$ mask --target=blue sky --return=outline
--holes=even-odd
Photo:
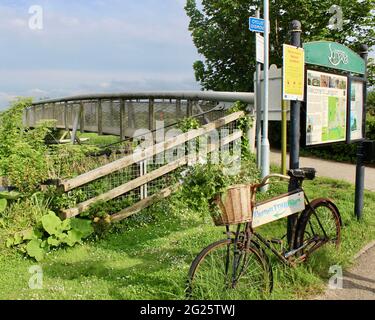
[[[183,8],[186,0],[0,0],[0,109],[7,107],[8,103],[17,96],[32,96],[38,99],[44,97],[58,97],[85,93],[102,92],[168,90],[192,90],[200,89],[194,78],[192,63],[199,58],[188,30],[188,19]],[[29,8],[33,5],[40,5],[44,11],[44,26],[42,30],[30,30],[29,25]]]
[[[185,0],[62,0],[2,0],[0,4],[0,37],[1,41],[0,60],[0,108],[6,107],[9,100],[16,96],[53,97],[94,92],[166,90],[190,90],[199,89],[194,77],[192,66],[198,55],[188,30],[188,19],[183,9]],[[44,11],[43,30],[30,30],[29,25],[29,8],[33,5],[40,5]]]

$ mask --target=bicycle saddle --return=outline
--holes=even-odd
[[[314,180],[316,176],[316,169],[312,168],[302,168],[298,169],[292,169],[288,171],[288,175],[293,178],[300,179]]]

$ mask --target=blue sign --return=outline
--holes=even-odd
[[[254,32],[258,32],[263,33],[265,32],[265,20],[263,19],[251,17],[250,19],[249,17],[249,27],[250,31]]]

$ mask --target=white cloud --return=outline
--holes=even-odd
[[[188,20],[183,9],[186,0],[141,1],[103,0],[94,0],[88,4],[78,1],[57,2],[41,0],[44,11],[44,30],[32,31],[28,26],[28,6],[24,1],[10,5],[0,4],[0,36],[3,48],[0,52],[0,87],[2,91],[0,95],[0,109],[16,96],[56,97],[80,93],[108,91],[189,90],[197,89],[192,68],[192,64],[197,55],[188,30]]]

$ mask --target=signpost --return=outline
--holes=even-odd
[[[260,9],[257,10],[257,17],[249,17],[249,30],[256,33],[256,60],[257,64],[256,73],[257,111],[257,157],[257,162],[258,166],[262,171],[262,176],[264,177],[268,175],[269,171],[269,153],[268,128],[268,96],[269,82],[268,78],[269,58],[269,33],[270,27],[268,22],[266,25],[265,21],[269,21],[269,7],[268,0],[264,0],[265,19],[260,19]],[[260,80],[261,64],[265,65],[264,66],[264,88],[263,99],[261,99],[261,84]],[[263,129],[261,124],[262,110],[263,112]],[[266,33],[266,37],[263,37],[258,33]]]
[[[252,17],[250,17],[249,20],[249,27],[250,31],[254,32],[258,32],[263,33],[265,32],[265,20],[263,19]]]
[[[256,70],[256,104],[257,108],[256,113],[257,113],[256,128],[256,133],[257,165],[260,170],[261,166],[261,151],[262,129],[262,125],[261,127],[262,119],[262,114],[261,91],[261,64],[264,63],[264,37],[263,40],[263,47],[260,46],[261,39],[258,37],[258,33],[256,33],[256,46],[257,54],[256,52],[257,57]],[[256,13],[257,18],[260,18],[260,9],[258,9]]]

